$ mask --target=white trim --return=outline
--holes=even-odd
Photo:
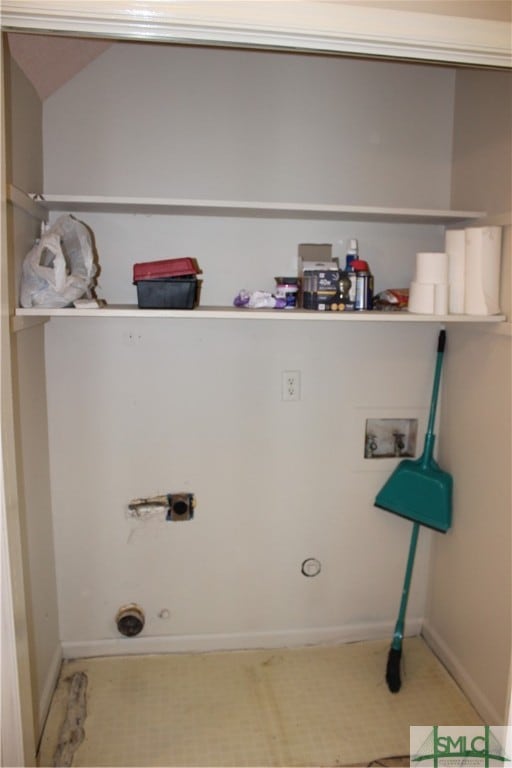
[[[0,668],[1,672],[0,734],[2,765],[19,766],[24,765],[23,733],[16,647],[16,638],[14,622],[14,610],[7,538],[6,511],[3,476],[3,462],[0,441],[0,505],[1,509],[0,534],[0,557],[1,571],[0,575],[1,593],[1,636],[0,640],[1,648]]]
[[[492,704],[468,671],[434,628],[425,621],[421,633],[427,644],[439,658],[443,664],[452,675],[482,718],[487,724],[499,724],[504,723],[504,713],[500,714]]]
[[[8,30],[19,30],[201,44],[213,44],[403,58],[512,68],[510,31],[511,25],[506,22],[375,8],[360,7],[338,3],[258,0],[245,2],[172,2],[161,0],[147,0],[143,3],[113,0],[91,1],[71,0],[63,4],[61,0],[2,0],[2,26]]]
[[[49,321],[50,317],[11,317],[11,331],[15,333],[35,327],[43,325]]]
[[[7,274],[7,227],[6,148],[4,114],[3,39],[0,37],[0,361],[0,540],[0,643],[1,647],[0,662],[1,681],[0,690],[0,762],[6,766],[22,766],[33,765],[35,757],[32,694],[30,680],[30,656],[28,641],[24,588],[23,560],[17,501],[17,481],[15,467],[11,381],[8,287]]]
[[[39,710],[38,714],[39,736],[43,735],[42,734],[54,692],[56,687],[63,659],[61,646],[59,644],[55,649],[50,663],[48,667],[46,678],[39,699]]]
[[[85,641],[62,641],[63,658],[87,658],[101,656],[110,656],[171,653],[176,652],[201,652],[248,649],[261,649],[285,647],[300,647],[308,645],[333,644],[392,638],[394,624],[390,622],[377,622],[357,625],[293,630],[222,634],[159,636],[154,637],[144,636]],[[423,619],[409,619],[407,623],[407,636],[419,635]]]
[[[9,183],[8,188],[8,202],[32,216],[41,221],[47,221],[48,217],[47,209],[24,192],[13,185]]]

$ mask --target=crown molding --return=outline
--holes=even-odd
[[[418,60],[504,68],[512,68],[512,25],[507,22],[364,7],[348,4],[318,0],[311,2],[271,2],[267,0],[240,2],[168,2],[164,0],[71,0],[65,3],[60,0],[0,0],[2,28],[9,31],[40,32],[55,34],[138,40],[264,48]]]

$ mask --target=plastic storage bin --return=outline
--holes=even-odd
[[[155,261],[135,264],[133,268],[133,281],[137,288],[138,304],[139,308],[156,309],[191,309],[196,305],[198,297],[198,282],[196,274],[200,271],[195,260],[188,258]]]
[[[198,282],[194,276],[189,278],[162,278],[154,280],[142,280],[137,283],[137,288],[138,304],[139,308],[160,309],[192,309],[196,303],[197,288]]]

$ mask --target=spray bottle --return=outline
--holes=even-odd
[[[349,241],[349,245],[346,256],[346,262],[345,271],[351,271],[350,268],[353,261],[358,260],[359,256],[358,255],[358,239],[352,239]]]

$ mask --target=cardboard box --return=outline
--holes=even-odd
[[[299,268],[301,261],[332,261],[332,244],[299,244],[298,248]]]
[[[340,304],[339,296],[339,292],[323,293],[312,293],[306,292],[303,297],[303,309],[310,309],[318,311],[337,311],[343,308]]]
[[[301,274],[303,290],[311,292],[338,290],[340,277],[338,264],[334,261],[326,262],[308,262],[302,262]]]
[[[324,311],[337,305],[339,296],[339,282],[340,274],[338,262],[332,259],[332,247],[323,245],[309,246],[305,245],[299,245],[299,272],[301,279],[300,305],[304,308]],[[322,260],[305,258],[305,255],[315,251],[329,257]]]

